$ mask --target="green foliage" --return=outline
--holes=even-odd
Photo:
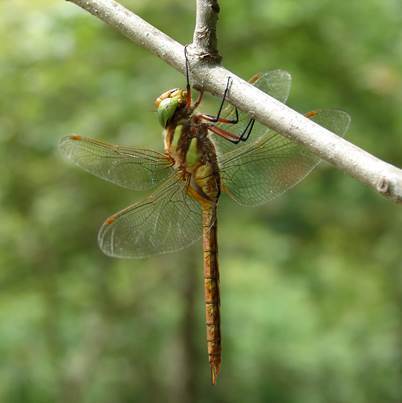
[[[203,316],[200,244],[176,254],[135,261],[114,260],[102,255],[96,244],[96,232],[103,219],[141,196],[106,183],[64,163],[55,149],[59,138],[73,132],[114,142],[162,149],[161,132],[152,103],[162,91],[183,85],[184,77],[71,3],[46,0],[0,2],[0,76],[0,154],[2,170],[0,177],[0,401],[9,403],[80,402],[228,402],[369,403],[401,401],[402,323],[402,216],[399,208],[341,172],[324,163],[295,189],[268,205],[253,209],[240,208],[223,198],[220,208],[220,231],[223,338],[223,368],[217,387],[210,387]],[[225,66],[246,78],[257,72],[278,68],[292,72],[293,84],[289,104],[300,111],[331,107],[343,108],[353,117],[348,139],[393,164],[402,165],[402,70],[401,3],[397,1],[369,0],[363,2],[222,0],[219,27],[219,43]],[[190,43],[194,19],[194,2],[171,0],[157,1],[126,1],[125,5],[182,43]],[[216,108],[217,100],[208,101],[206,108]]]

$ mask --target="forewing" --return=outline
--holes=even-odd
[[[282,136],[274,131],[255,142],[221,156],[220,163],[223,188],[235,201],[242,205],[253,206],[264,203],[278,196],[301,181],[319,163],[320,159],[304,147]],[[350,116],[345,112],[338,110],[321,110],[312,112],[306,115],[320,125],[341,136],[345,135],[350,123]]]
[[[59,144],[59,148],[62,154],[76,165],[90,173],[120,186],[137,191],[151,189],[173,173],[172,163],[166,155],[150,150],[139,149],[126,146],[113,145],[94,139],[76,135],[73,135],[62,138]]]
[[[262,74],[258,74],[252,77],[249,81],[257,88],[283,103],[286,103],[290,92],[291,84],[291,76],[287,71],[281,70],[274,70]],[[247,143],[254,142],[263,135],[267,133],[270,129],[256,121],[248,141],[244,143],[234,144],[223,138],[216,135],[211,135],[220,155],[238,148],[247,146]],[[240,136],[244,130],[251,116],[239,110],[239,122],[236,124],[227,124],[219,123],[217,126],[236,135]],[[235,109],[233,105],[229,105],[222,114],[222,117],[226,119],[235,119]]]
[[[123,210],[108,218],[101,227],[98,236],[99,245],[103,252],[109,256],[125,258],[137,258],[177,251],[190,245],[201,237],[202,231],[202,212],[199,204],[187,194],[187,183],[174,174],[146,199]]]

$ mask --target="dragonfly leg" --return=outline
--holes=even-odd
[[[200,115],[202,119],[212,123],[218,123],[233,124],[237,124],[238,122],[238,112],[236,107],[236,115],[237,115],[235,119],[229,119],[221,118],[217,118],[211,115],[204,114],[200,114]]]
[[[199,89],[199,93],[198,97],[195,102],[193,106],[192,105],[192,110],[194,110],[198,107],[202,100],[203,99],[204,91],[202,88],[200,91]]]
[[[186,108],[189,109],[191,108],[192,96],[191,92],[191,88],[189,76],[189,62],[187,53],[187,49],[188,45],[185,45],[184,48],[185,61],[186,77]]]
[[[255,119],[251,118],[253,119],[250,119],[245,128],[240,136],[240,140],[243,141],[247,141],[252,131],[255,121]]]
[[[239,116],[237,108],[235,106],[235,111],[236,117],[233,119],[229,119],[221,118],[220,116],[229,91],[232,83],[232,78],[228,77],[226,86],[220,106],[218,112],[216,116],[205,114],[201,115],[203,119],[213,123],[217,123],[217,122],[230,124],[234,124],[238,123],[239,119]]]
[[[235,144],[237,144],[242,140],[241,137],[234,134],[228,131],[222,129],[213,125],[209,126],[208,125],[208,130]]]
[[[186,94],[187,92],[186,99],[186,105],[187,109],[192,111],[196,109],[199,105],[203,99],[204,91],[203,89],[199,90],[199,95],[194,104],[195,105],[191,105],[192,101],[192,94],[189,76],[189,62],[187,54],[187,49],[188,45],[185,45],[184,49],[186,68]]]
[[[208,130],[209,130],[218,135],[226,139],[234,144],[238,144],[241,141],[247,141],[252,131],[255,121],[255,119],[250,119],[240,136],[234,134],[219,127],[212,125],[208,126]]]

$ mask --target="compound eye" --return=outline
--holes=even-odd
[[[161,100],[157,109],[158,119],[162,127],[165,128],[174,115],[177,109],[179,104],[177,99],[175,98],[166,98],[162,100]]]

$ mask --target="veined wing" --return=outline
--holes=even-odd
[[[221,169],[221,176],[223,183],[223,190],[227,192],[229,196],[241,205],[254,206],[264,203],[278,196],[301,181],[319,163],[320,159],[304,147],[274,132],[260,138],[256,141],[237,150],[224,154],[219,161]],[[318,110],[306,115],[320,125],[341,136],[345,134],[350,124],[350,116],[345,112],[338,110]]]
[[[164,154],[149,150],[135,148],[126,146],[114,145],[106,143],[96,139],[75,135],[63,137],[59,144],[59,149],[64,156],[75,164],[88,172],[101,178],[126,188],[139,191],[150,189],[154,187],[173,173],[172,161]]]
[[[109,256],[127,258],[139,258],[176,251],[185,248],[200,238],[202,233],[202,213],[200,205],[187,194],[187,183],[180,178],[177,174],[173,174],[170,178],[161,185],[156,191],[143,201],[134,204],[108,218],[99,230],[98,243],[103,252]]]
[[[262,91],[275,98],[282,103],[286,103],[290,92],[291,84],[291,76],[287,71],[281,70],[274,70],[262,74],[258,74],[252,77],[249,82]],[[211,136],[220,154],[222,154],[247,145],[247,144],[255,141],[270,130],[265,126],[256,121],[251,134],[247,142],[245,143],[234,144],[225,139],[216,135]],[[221,123],[217,124],[218,127],[237,135],[240,135],[244,130],[250,118],[249,114],[239,111],[239,122],[236,124],[225,124]],[[229,105],[223,112],[222,117],[228,119],[235,119],[235,109],[233,105]]]

